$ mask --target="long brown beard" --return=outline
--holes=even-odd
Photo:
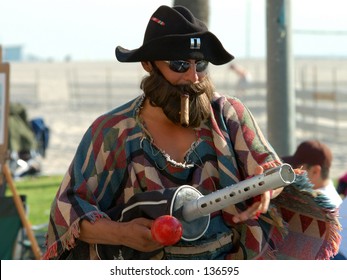
[[[181,105],[181,95],[189,95],[189,127],[197,127],[211,115],[211,108],[210,106],[214,89],[211,81],[207,75],[202,81],[196,84],[182,85],[173,85],[165,79],[159,71],[156,68],[151,74],[143,79],[140,88],[144,91],[146,98],[148,98],[152,106],[160,107],[168,118],[173,122],[178,124],[180,123]]]

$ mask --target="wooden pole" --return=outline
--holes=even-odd
[[[3,94],[5,95],[4,98],[6,102],[5,108],[5,112],[3,112],[3,116],[0,117],[4,117],[4,141],[5,141],[4,145],[0,145],[0,164],[2,167],[2,174],[7,183],[10,187],[10,189],[13,195],[13,199],[22,223],[31,244],[31,247],[35,257],[37,260],[41,259],[42,254],[36,239],[26,215],[24,206],[19,194],[18,193],[16,188],[9,168],[6,162],[7,140],[7,126],[8,104],[9,77],[9,67],[5,68],[4,67],[7,80],[6,83],[6,90]],[[0,66],[3,66],[2,61],[2,48],[0,44]],[[3,67],[0,68],[3,69]]]
[[[11,173],[7,164],[5,164],[7,163],[3,164],[3,173],[7,182],[10,187],[11,191],[13,195],[14,202],[20,217],[22,223],[26,231],[26,233],[30,241],[32,250],[36,259],[38,260],[41,259],[42,254],[35,237],[30,224],[26,216],[24,206],[19,194],[18,193],[12,177]]]

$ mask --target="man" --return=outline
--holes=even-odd
[[[266,191],[257,199],[231,206],[211,214],[210,224],[199,239],[193,241],[181,240],[172,246],[163,246],[152,238],[151,227],[156,216],[166,214],[161,208],[152,215],[147,213],[129,220],[123,219],[124,210],[137,208],[131,203],[133,198],[146,196],[152,202],[159,191],[175,189],[183,185],[190,185],[204,195],[229,186],[280,164],[280,159],[263,135],[249,111],[238,99],[225,97],[215,92],[207,72],[209,63],[220,65],[230,62],[234,57],[225,50],[216,36],[208,30],[204,23],[194,17],[189,10],[180,6],[172,7],[160,6],[149,19],[142,46],[134,50],[116,47],[116,58],[122,62],[139,62],[148,73],[141,83],[142,95],[103,115],[93,122],[81,141],[75,156],[52,204],[45,259],[93,259],[102,258],[102,248],[116,248],[111,254],[111,259],[135,258],[194,259],[251,259],[274,258],[279,246],[285,241],[285,226],[280,215],[270,203],[270,199],[276,198],[283,190]],[[308,258],[325,258],[334,251],[319,243],[318,250]],[[129,249],[142,255],[128,256]],[[335,222],[329,219],[328,227]],[[319,254],[322,246],[324,257]],[[329,239],[327,246],[332,245]]]
[[[342,202],[341,198],[337,192],[333,182],[330,178],[330,170],[333,158],[332,153],[329,147],[325,144],[317,140],[309,140],[301,143],[297,148],[296,152],[291,156],[284,157],[283,161],[290,164],[295,168],[301,168],[307,172],[307,175],[313,185],[313,189],[317,190],[319,192],[325,194],[329,198],[330,202],[334,204],[338,208]]]

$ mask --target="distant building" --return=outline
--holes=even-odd
[[[15,62],[22,61],[23,59],[23,47],[21,46],[12,46],[6,47],[6,45],[3,49],[3,61],[6,62]]]

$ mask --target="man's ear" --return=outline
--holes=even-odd
[[[320,165],[315,165],[311,166],[309,170],[311,175],[310,174],[312,181],[313,179],[316,183],[316,179],[317,180],[321,178],[321,169],[322,169]]]
[[[320,165],[315,165],[310,168],[312,169],[314,174],[319,174],[320,176],[321,170],[322,169]]]
[[[143,61],[141,62],[143,69],[144,67],[144,70],[150,73],[153,69],[152,65],[150,61]]]

